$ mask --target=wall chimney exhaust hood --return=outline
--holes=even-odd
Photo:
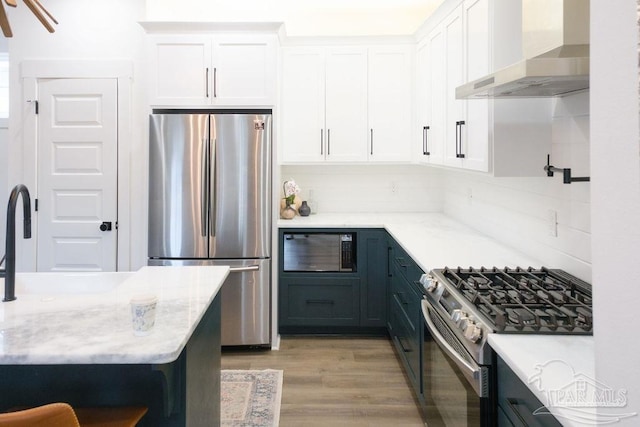
[[[520,98],[561,96],[589,89],[589,0],[522,0],[522,38],[523,60],[484,77],[475,80],[456,88],[456,99],[491,98]]]

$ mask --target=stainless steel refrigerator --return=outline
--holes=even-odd
[[[149,265],[230,265],[232,269],[221,290],[222,306],[222,345],[270,345],[271,205],[271,114],[263,112],[244,114],[235,113],[189,114],[166,112],[155,112],[150,116],[149,177],[149,226],[148,249]]]

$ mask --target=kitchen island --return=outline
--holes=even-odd
[[[25,273],[16,275],[16,301],[0,304],[0,410],[18,407],[29,407],[55,401],[65,401],[76,407],[93,406],[135,405],[148,407],[149,411],[141,421],[140,426],[210,426],[219,424],[220,402],[220,300],[218,293],[229,271],[228,267],[145,267],[134,273]],[[148,336],[133,335],[129,302],[132,297],[141,294],[154,294],[158,299],[155,325]]]

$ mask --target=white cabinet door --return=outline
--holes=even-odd
[[[427,38],[420,40],[416,47],[416,54],[415,101],[415,105],[416,119],[414,125],[414,134],[413,155],[415,160],[420,163],[427,163],[429,158],[428,155],[427,142],[430,118],[430,106],[429,85],[431,66],[432,65],[429,61],[429,40]]]
[[[466,0],[463,5],[464,19],[464,59],[465,81],[471,81],[487,75],[490,71],[489,32],[488,28],[489,18],[489,0]],[[489,115],[488,100],[480,99],[471,99],[463,101],[466,107],[465,124],[461,129],[462,143],[461,149],[465,156],[462,163],[464,168],[474,170],[487,172],[489,168]]]
[[[411,144],[412,102],[411,98],[413,57],[411,46],[390,46],[369,47],[368,115],[369,123],[368,160],[375,162],[400,162],[409,161],[411,157]]]
[[[281,147],[280,156],[280,163],[311,162],[324,161],[326,151],[325,124],[325,63],[324,48],[308,47],[287,47],[282,49],[282,70],[280,115],[281,119],[280,136]]]
[[[273,105],[276,85],[276,51],[275,36],[256,36],[234,35],[232,36],[218,36],[213,39],[213,71],[212,103],[226,105]]]
[[[210,38],[206,37],[171,36],[169,37],[153,37],[150,45],[151,70],[149,102],[153,105],[201,105],[210,103],[211,43]]]
[[[462,6],[460,6],[446,18],[443,24],[443,31],[445,43],[445,65],[446,69],[445,84],[445,101],[446,109],[444,135],[445,147],[445,164],[451,166],[462,167],[462,160],[466,154],[461,150],[461,144],[466,142],[460,138],[466,123],[465,118],[464,101],[455,99],[455,88],[464,82],[463,57],[463,23]]]
[[[417,71],[417,91],[419,99],[417,105],[419,121],[416,129],[420,132],[419,147],[420,162],[424,163],[441,165],[444,161],[445,113],[445,76],[444,35],[441,25],[429,34],[423,42],[418,46],[417,55],[418,66]]]
[[[342,48],[332,47],[327,49],[326,60],[326,91],[325,95],[326,103],[325,113],[326,121],[326,160],[334,162],[344,162],[367,161],[367,49],[363,47],[348,47]]]

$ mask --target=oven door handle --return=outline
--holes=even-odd
[[[437,345],[447,354],[463,373],[479,397],[488,397],[487,376],[487,369],[478,365],[474,362],[470,362],[463,359],[458,353],[446,340],[440,333],[431,319],[429,313],[430,307],[427,300],[422,300],[422,312],[428,329]]]

